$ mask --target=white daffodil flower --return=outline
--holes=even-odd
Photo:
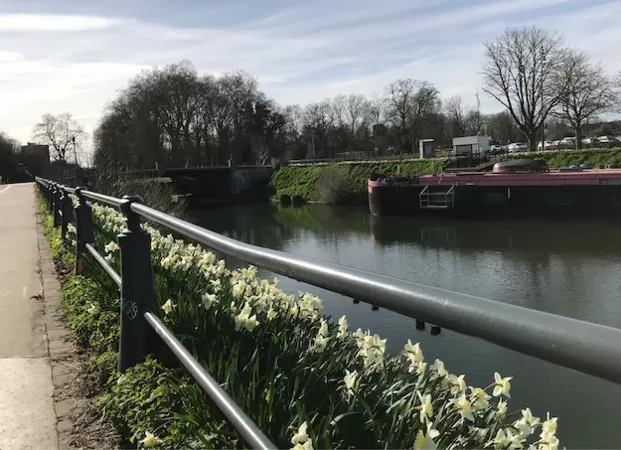
[[[445,368],[444,363],[438,359],[436,359],[430,368],[433,372],[432,379],[440,378],[444,378],[448,376],[448,372]]]
[[[215,294],[202,293],[201,298],[202,304],[205,309],[208,310],[213,306],[216,301],[216,297]]]
[[[314,345],[315,352],[322,353],[325,351],[329,338],[324,337],[321,335],[317,335],[315,338]]]
[[[161,439],[156,436],[147,430],[145,433],[145,438],[140,441],[144,448],[152,448],[156,446],[157,444],[161,442]]]
[[[470,387],[471,392],[471,396],[470,396],[472,404],[473,410],[476,411],[487,409],[489,406],[489,399],[491,398],[483,389]]]
[[[353,373],[346,369],[346,373],[343,380],[345,384],[346,389],[349,391],[353,390],[353,388],[355,385],[358,373],[354,369]]]
[[[168,299],[161,308],[164,312],[166,316],[167,315],[171,313],[176,307],[176,306],[172,301],[171,299]]]
[[[338,321],[338,327],[337,338],[342,339],[344,339],[347,335],[348,323],[346,317],[347,316],[342,316]]]
[[[419,410],[419,416],[420,422],[424,424],[428,420],[433,417],[433,410],[431,396],[430,394],[421,395],[421,393],[417,390],[417,395],[421,403],[420,405],[415,408]]]
[[[116,242],[112,241],[109,242],[109,243],[105,245],[104,250],[107,253],[112,253],[118,250],[119,248]]]
[[[324,337],[328,337],[329,333],[328,325],[326,320],[322,318],[321,320],[320,318],[320,323],[319,334]]]
[[[493,395],[495,397],[499,397],[497,396],[503,395],[508,398],[510,398],[510,393],[511,386],[510,381],[513,377],[508,377],[502,378],[498,372],[494,372],[495,385]]]
[[[310,440],[308,435],[307,432],[308,426],[307,422],[303,422],[300,426],[297,431],[293,436],[291,440],[291,443],[295,445],[296,444],[303,444],[308,441]]]
[[[462,419],[466,419],[470,421],[475,421],[472,412],[472,408],[471,404],[466,397],[464,393],[458,398],[451,401],[455,406],[460,415],[461,415]]]
[[[451,389],[451,393],[456,394],[460,393],[465,391],[466,389],[465,375],[455,376],[457,375],[452,374],[450,375],[449,376],[449,381],[452,385]]]
[[[424,434],[422,430],[418,430],[415,440],[414,445],[414,450],[437,450],[437,445],[434,440],[441,434],[437,430],[432,428],[431,424],[427,424],[427,429]]]

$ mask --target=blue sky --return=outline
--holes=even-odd
[[[281,104],[317,102],[340,93],[357,93],[371,95],[396,79],[409,77],[432,82],[439,88],[444,98],[460,93],[465,101],[474,105],[476,92],[481,83],[482,43],[501,33],[508,26],[536,25],[562,34],[568,45],[586,50],[612,74],[621,70],[621,1],[589,0],[339,0],[319,1],[247,0],[109,1],[49,0],[0,1],[0,129],[23,141],[29,140],[33,125],[43,113],[72,112],[91,133],[106,104],[128,80],[143,69],[190,59],[199,72],[217,74],[241,68],[256,77],[264,91]],[[482,110],[498,111],[499,105],[481,93]]]

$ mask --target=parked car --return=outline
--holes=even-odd
[[[499,145],[491,145],[489,149],[488,154],[493,155],[502,154],[504,151],[503,147]]]
[[[599,136],[596,138],[599,143],[605,144],[607,145],[617,143],[617,139],[613,136]]]
[[[525,144],[520,142],[516,142],[514,143],[508,144],[506,147],[507,151],[512,153],[519,152],[525,152],[529,150],[529,147]]]
[[[544,144],[543,149],[546,150],[553,150],[557,148],[558,141],[545,141]],[[540,141],[537,145],[537,149],[540,150],[542,149],[542,144]]]
[[[596,138],[584,138],[586,139],[582,139],[582,143],[588,145],[597,145],[599,142],[600,141]]]
[[[574,148],[576,143],[576,138],[571,136],[567,137],[565,137],[558,141],[558,144],[559,148]]]

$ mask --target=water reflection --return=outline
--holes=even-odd
[[[511,222],[426,220],[412,217],[371,217],[366,209],[314,205],[296,208],[282,208],[272,205],[255,205],[204,211],[192,219],[211,229],[246,242],[318,259],[558,314],[621,328],[621,276],[621,243],[617,237],[617,225],[612,223]],[[621,387],[509,351],[483,341],[443,330],[439,336],[431,336],[429,329],[417,331],[414,321],[385,310],[372,311],[369,305],[353,303],[351,299],[293,280],[281,279],[281,287],[287,291],[308,290],[325,299],[326,312],[336,317],[346,313],[353,327],[369,328],[387,338],[389,351],[398,351],[408,338],[420,341],[428,359],[442,358],[451,371],[466,374],[470,384],[488,385],[494,371],[515,376],[513,407],[529,405],[541,413],[548,411],[561,416],[560,437],[568,448],[617,448],[621,419],[617,414],[621,397]],[[263,271],[261,276],[274,276]]]

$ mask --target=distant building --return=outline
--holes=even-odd
[[[33,143],[27,143],[27,145],[22,145],[19,156],[19,160],[28,171],[35,176],[44,176],[48,174],[50,166],[50,157],[49,146]]]
[[[22,154],[31,155],[36,155],[42,158],[46,158],[49,162],[49,145],[45,145],[33,143],[28,142],[27,145],[22,145],[21,150]]]

